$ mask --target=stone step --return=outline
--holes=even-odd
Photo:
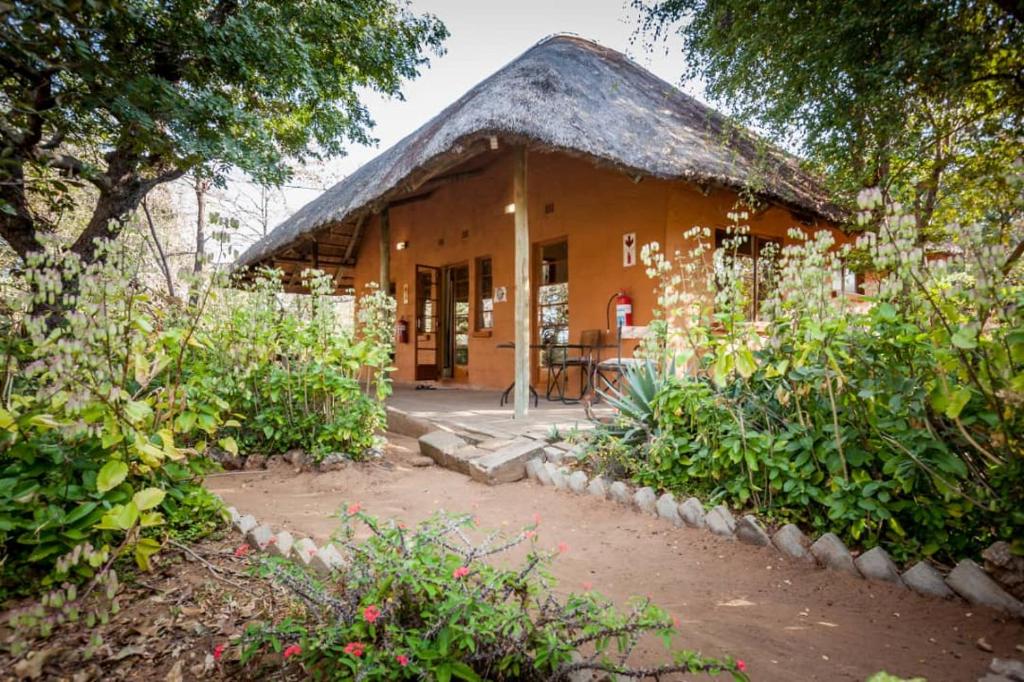
[[[526,476],[526,464],[531,458],[543,456],[544,442],[520,437],[511,443],[493,451],[484,451],[483,455],[472,459],[469,463],[469,475],[474,479],[492,485],[517,481]]]

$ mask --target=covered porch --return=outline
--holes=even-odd
[[[389,429],[412,437],[440,428],[464,435],[473,440],[512,439],[525,436],[537,439],[549,439],[557,434],[560,441],[574,431],[588,431],[596,426],[587,415],[588,409],[595,418],[604,419],[612,416],[615,411],[604,402],[588,407],[582,403],[572,404],[541,399],[536,408],[532,404],[528,414],[513,420],[514,408],[510,405],[500,406],[501,390],[479,390],[442,386],[429,390],[417,389],[415,384],[396,384],[392,395],[388,400]]]

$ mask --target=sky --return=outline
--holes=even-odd
[[[434,14],[447,26],[450,35],[445,44],[446,54],[433,58],[418,78],[403,86],[403,100],[388,99],[371,92],[366,94],[364,102],[376,124],[371,134],[380,141],[373,147],[352,145],[347,156],[332,161],[292,181],[274,202],[270,224],[275,225],[321,193],[320,187],[329,187],[416,129],[479,82],[524,52],[543,38],[556,33],[572,33],[625,53],[641,65],[665,80],[678,85],[683,65],[676,43],[661,44],[650,50],[644,49],[643,40],[634,40],[638,23],[637,11],[628,6],[628,0],[413,0],[410,5],[413,12]],[[254,191],[251,184],[237,178],[225,194],[229,197]],[[687,83],[681,86],[690,94],[702,99],[699,84]],[[254,239],[250,230],[238,240],[235,245],[241,249]]]

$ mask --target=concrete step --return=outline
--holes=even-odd
[[[474,441],[462,434],[444,430],[437,430],[421,435],[418,440],[421,453],[429,457],[440,466],[463,474],[491,485],[516,481],[526,477],[526,464],[531,458],[543,455],[545,442],[527,438],[503,439],[491,439],[483,441]]]
[[[476,480],[492,485],[517,481],[526,477],[526,463],[532,458],[541,455],[546,444],[542,441],[525,438],[519,438],[510,443],[473,460],[470,464],[470,476]]]

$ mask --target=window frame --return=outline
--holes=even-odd
[[[490,255],[485,255],[476,258],[474,264],[474,332],[491,332],[494,327],[494,286],[493,282],[494,262]],[[489,291],[485,291],[483,267],[484,263],[488,264],[489,272],[485,275],[489,282]],[[490,299],[490,309],[485,309],[484,301]],[[485,321],[485,313],[491,314],[489,322]]]

